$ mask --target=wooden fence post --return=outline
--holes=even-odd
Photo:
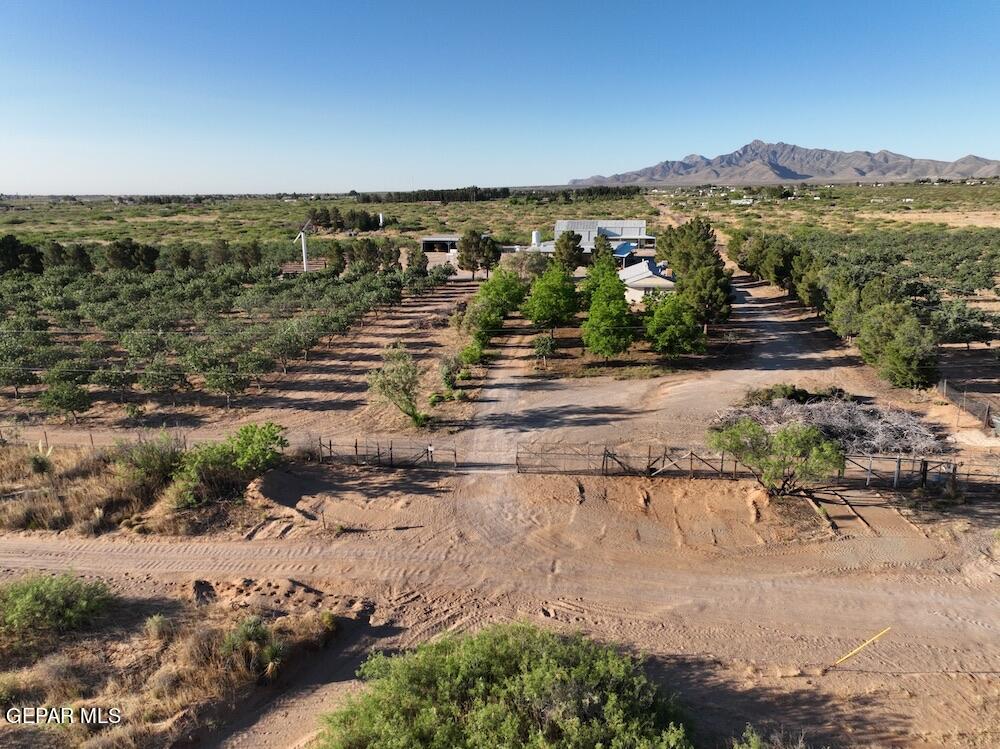
[[[920,487],[922,488],[926,487],[927,483],[928,473],[928,461],[925,459],[921,459],[920,470]]]
[[[869,460],[866,475],[866,481],[865,486],[869,488],[871,480],[873,463],[873,457],[869,455]]]
[[[893,488],[897,488],[899,480],[901,468],[901,457],[897,457],[895,465],[895,468],[893,480]]]

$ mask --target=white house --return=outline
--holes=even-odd
[[[625,297],[631,303],[641,303],[648,294],[658,291],[665,292],[672,292],[675,287],[675,281],[672,275],[650,258],[635,264],[624,268],[618,272],[619,277],[626,287]]]

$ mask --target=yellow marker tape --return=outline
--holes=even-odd
[[[868,646],[873,643],[891,630],[891,626],[886,628],[863,643],[856,648],[840,658],[832,666],[836,666],[847,660],[855,655]]]

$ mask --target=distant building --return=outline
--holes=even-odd
[[[614,250],[623,242],[628,242],[634,245],[635,249],[655,249],[655,237],[646,234],[646,221],[637,219],[585,219],[583,220],[557,220],[555,226],[555,239],[568,230],[581,235],[581,248],[588,254],[592,251],[598,234],[607,237]]]
[[[423,237],[420,239],[421,249],[425,252],[446,252],[454,254],[457,253],[457,246],[460,239],[460,235],[454,234],[443,234]]]
[[[672,274],[649,258],[624,268],[617,273],[626,287],[625,297],[629,302],[634,304],[642,302],[646,296],[654,292],[672,292],[675,287],[675,281]]]
[[[556,239],[565,232],[571,231],[581,236],[580,245],[585,257],[589,257],[593,250],[597,236],[602,235],[606,237],[619,263],[628,265],[641,250],[655,251],[655,237],[646,234],[646,222],[642,220],[598,219],[586,219],[584,220],[557,220],[554,233]],[[547,254],[553,253],[555,249],[555,240],[539,241],[539,232],[532,232],[532,245],[507,248],[505,250],[539,252]]]
[[[754,199],[749,197],[743,197],[745,198],[732,199],[729,201],[731,205],[738,205],[749,206],[754,204]]]

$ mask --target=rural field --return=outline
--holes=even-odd
[[[0,725],[0,746],[335,746],[319,718],[368,693],[357,670],[373,652],[401,653],[515,622],[586,637],[644,659],[644,674],[675,700],[695,746],[731,746],[747,727],[811,746],[993,747],[1000,741],[997,610],[1000,442],[974,408],[996,402],[1000,185],[915,185],[811,188],[821,201],[762,198],[747,211],[696,187],[595,195],[556,192],[469,201],[363,202],[356,197],[211,198],[155,204],[99,199],[8,198],[0,217],[5,253],[0,398],[0,602],[38,598],[25,584],[78,603],[79,618],[58,623],[0,615],[0,704],[121,705],[123,725],[67,731]],[[417,250],[420,235],[444,232],[525,243],[536,228],[550,238],[556,218],[645,218],[672,267],[702,283],[624,310],[612,261],[528,264],[513,256],[473,261]],[[280,264],[296,259],[291,237],[319,207],[385,213],[387,229],[318,229],[309,243],[326,270],[279,277]],[[914,196],[905,219],[890,201]],[[754,439],[766,441],[768,455],[741,448]],[[836,661],[881,632],[883,636],[838,665]],[[945,397],[937,381],[947,378],[960,395]]]

